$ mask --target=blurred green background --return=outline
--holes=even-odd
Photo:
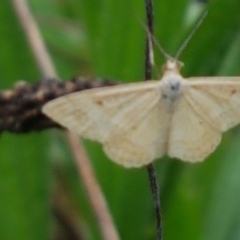
[[[19,135],[2,133],[0,145],[0,239],[8,240],[57,239],[63,228],[56,217],[56,208],[65,208],[70,206],[74,213],[69,216],[79,224],[79,230],[84,239],[96,240],[101,239],[99,227],[89,203],[85,189],[78,177],[72,157],[63,133],[59,131],[44,132]],[[78,75],[116,79],[125,82],[140,81],[144,76],[144,57],[145,35],[144,30],[138,20],[145,21],[144,0],[28,0],[33,13],[36,18],[59,75],[63,80]],[[222,143],[217,149],[205,162],[193,165],[166,158],[156,161],[156,166],[161,193],[164,235],[164,240],[225,240],[240,240],[240,129],[236,128],[224,135]],[[155,239],[155,220],[146,169],[127,170],[107,160],[98,144],[86,142],[86,146],[99,182],[102,188],[121,237],[125,240],[138,240]],[[211,0],[208,6],[208,15],[179,59],[185,63],[183,76],[193,76],[240,75],[240,0]],[[24,79],[30,82],[36,82],[41,77],[10,0],[2,0],[0,10],[0,89],[11,88],[17,80]],[[173,56],[194,25],[205,6],[197,2],[184,0],[155,0],[154,4],[156,37],[167,51]],[[164,60],[157,48],[155,54],[156,61],[155,78],[160,78],[160,67]],[[61,239],[72,239],[66,237]]]

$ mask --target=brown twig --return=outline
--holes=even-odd
[[[74,154],[77,167],[80,176],[85,170],[86,167],[89,174],[88,175],[88,179],[84,178],[87,176],[82,175],[82,179],[89,194],[89,198],[99,222],[103,237],[106,240],[115,240],[119,239],[118,235],[111,216],[108,210],[106,202],[99,185],[93,173],[92,168],[88,159],[78,138],[72,133],[67,134],[70,146]],[[14,7],[15,7],[21,22],[24,27],[29,42],[32,47],[36,59],[41,70],[43,75],[47,78],[58,78],[54,68],[44,44],[35,21],[29,10],[25,0],[13,0]]]
[[[113,83],[107,80],[104,80],[89,78],[88,79],[79,77],[68,81],[61,82],[57,80],[53,79],[49,79],[37,82],[38,83],[32,84],[21,81],[16,83],[14,87],[11,89],[0,92],[0,132],[8,131],[14,133],[25,133],[34,131],[38,131],[50,128],[61,128],[58,124],[54,122],[50,119],[45,116],[41,111],[42,106],[49,101],[56,98],[70,93],[87,89],[113,85]]]

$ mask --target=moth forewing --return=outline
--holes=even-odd
[[[156,82],[154,81],[144,83],[144,87],[140,86],[136,83],[128,85],[128,84],[111,87],[106,87],[95,89],[86,90],[66,95],[53,100],[43,106],[42,111],[56,122],[70,130],[75,131],[84,137],[102,142],[103,137],[102,136],[106,134],[105,128],[111,129],[112,123],[112,118],[121,112],[121,109],[128,107],[130,99],[135,97],[136,93],[142,94],[143,91],[147,92],[155,87]]]
[[[197,111],[202,113],[202,117],[208,121],[213,127],[218,128],[219,131],[223,132],[236,125],[240,123],[240,77],[208,77],[206,78],[196,78],[195,77],[196,81],[191,81],[191,88],[188,93],[189,103],[190,101]]]

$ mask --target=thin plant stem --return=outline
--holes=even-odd
[[[152,38],[154,30],[153,4],[151,0],[145,0],[146,11],[147,33],[146,41],[145,60],[145,80],[151,79],[152,75],[153,50],[152,47]],[[153,198],[155,214],[156,218],[156,238],[157,240],[161,240],[163,239],[162,232],[162,222],[161,209],[160,204],[159,189],[157,181],[156,172],[153,164],[149,164],[147,167],[151,190]]]

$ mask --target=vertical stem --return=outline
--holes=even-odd
[[[147,33],[146,41],[145,60],[145,80],[151,79],[152,75],[152,64],[153,54],[152,43],[152,39],[154,28],[154,24],[153,9],[152,0],[145,0],[146,11]],[[156,218],[156,238],[157,240],[161,240],[163,239],[162,234],[162,220],[160,204],[159,189],[156,176],[156,172],[154,168],[153,164],[148,164],[147,168],[150,184],[152,194],[154,203],[155,214]]]
[[[160,202],[159,193],[159,189],[157,181],[156,172],[152,163],[147,166],[148,173],[151,189],[152,194],[154,203],[155,214],[156,218],[156,239],[159,240],[163,240],[162,231],[162,220]]]

